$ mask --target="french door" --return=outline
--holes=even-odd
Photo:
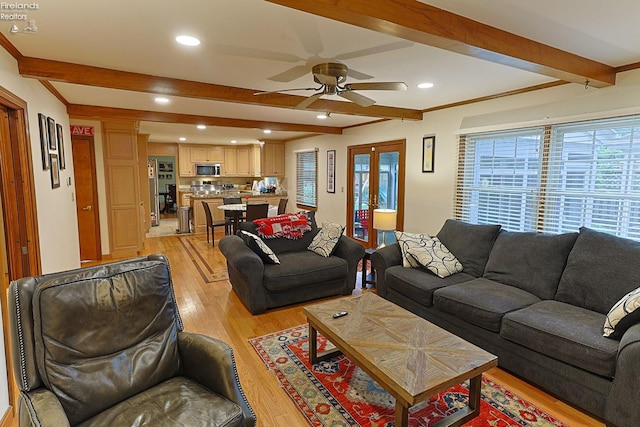
[[[393,141],[373,144],[352,146],[348,147],[348,169],[350,178],[348,182],[348,192],[347,227],[349,236],[359,241],[367,248],[375,248],[382,239],[382,234],[386,231],[378,231],[373,228],[374,209],[391,209],[397,212],[396,230],[401,230],[403,226],[405,159],[405,140]],[[392,231],[387,231],[386,242],[393,241]]]

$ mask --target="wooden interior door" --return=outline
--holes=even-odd
[[[75,180],[76,202],[80,252],[81,261],[102,260],[98,204],[95,165],[95,153],[93,137],[73,135],[72,140],[72,146]]]
[[[373,222],[374,210],[378,208],[393,209],[397,212],[396,230],[403,230],[404,205],[405,146],[405,140],[394,141],[348,147],[348,169],[350,178],[348,184],[347,235],[359,241],[367,248],[372,248],[377,246],[382,237],[381,233],[373,228]],[[385,240],[389,242],[390,235]]]

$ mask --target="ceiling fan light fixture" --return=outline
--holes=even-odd
[[[429,82],[425,82],[417,85],[417,87],[421,89],[426,89],[431,88],[435,85],[433,83]]]
[[[175,38],[176,42],[185,46],[193,47],[197,46],[201,44],[200,40],[195,37],[186,35],[180,35]]]

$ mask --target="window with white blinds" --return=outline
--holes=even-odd
[[[317,208],[317,150],[296,152],[296,205],[305,208]]]
[[[468,135],[460,137],[455,214],[456,218],[473,223],[499,223],[509,231],[540,231],[557,233],[577,231],[581,226],[640,241],[640,116],[633,116],[502,132]]]

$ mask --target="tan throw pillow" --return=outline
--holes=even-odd
[[[415,246],[408,249],[408,255],[414,258],[420,265],[425,267],[439,277],[443,278],[463,271],[463,266],[453,254],[441,243],[437,237],[433,237],[427,246]]]
[[[411,248],[423,247],[429,245],[432,238],[429,235],[423,234],[408,233],[400,231],[396,231],[395,234],[396,239],[400,247],[404,267],[411,267],[415,268],[420,267],[420,264],[416,261],[414,257],[408,254],[408,250]]]
[[[329,257],[335,249],[339,240],[343,233],[344,229],[341,225],[331,222],[325,220],[320,231],[316,234],[307,249],[325,257]]]

